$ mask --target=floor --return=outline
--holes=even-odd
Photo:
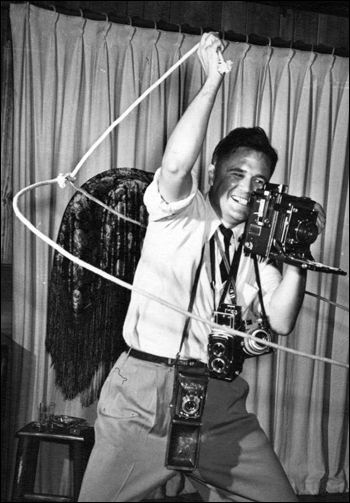
[[[299,497],[299,501],[304,502],[314,503],[319,502],[336,503],[345,502],[349,502],[349,493],[335,494],[326,493],[316,496],[304,495],[300,495]]]
[[[299,495],[299,502],[318,503],[336,503],[349,502],[349,493],[337,494],[332,494],[327,493],[315,496],[307,495]],[[201,502],[203,501],[197,493],[193,494],[187,494],[182,496],[170,497],[166,497],[165,499],[149,500],[145,500],[149,503],[153,502],[157,503],[168,502],[166,503],[174,502],[172,503],[191,502]]]

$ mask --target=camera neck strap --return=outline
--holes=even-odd
[[[194,302],[199,281],[200,273],[203,262],[205,245],[202,249],[200,261],[196,271],[194,282],[192,288],[189,304],[187,311],[191,313],[193,308]],[[190,317],[187,317],[185,323],[183,331],[180,345],[179,350],[176,356],[175,361],[175,365],[180,356],[183,345],[185,341],[188,336],[188,330],[190,319]]]
[[[261,316],[263,323],[264,326],[270,328],[269,322],[266,313],[263,298],[261,285],[259,269],[258,264],[258,259],[256,255],[257,254],[252,254],[254,265],[256,280],[258,287],[258,293],[261,309]]]
[[[219,305],[223,303],[230,287],[230,295],[232,304],[236,304],[236,281],[241,255],[243,247],[242,243],[242,239],[240,239],[240,243],[234,255],[231,265],[230,267],[229,264],[216,231],[213,237],[210,241],[210,257],[211,265],[212,285],[214,292],[214,300],[215,298],[215,273],[216,269],[215,264],[215,247],[214,238],[216,242],[221,255],[226,267],[229,268],[229,273],[221,296]],[[258,293],[261,310],[261,316],[264,326],[270,328],[264,304],[258,264],[258,259],[256,254],[250,254],[253,260],[256,279],[258,287]]]
[[[234,254],[231,264],[228,277],[226,281],[224,289],[222,293],[219,305],[223,303],[230,288],[230,296],[232,304],[236,304],[236,281],[242,250],[242,245],[241,241],[238,247]]]
[[[224,302],[224,300],[230,288],[230,293],[231,301],[234,305],[236,302],[236,281],[242,249],[242,245],[241,240],[237,249],[234,254],[233,259],[230,265],[223,249],[218,235],[218,231],[216,231],[214,235],[210,241],[210,257],[211,267],[212,285],[214,292],[214,300],[215,298],[215,290],[216,272],[215,249],[215,242],[220,253],[223,261],[228,271],[228,276],[221,297],[219,305]]]

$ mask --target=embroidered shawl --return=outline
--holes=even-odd
[[[66,399],[73,399],[80,393],[83,405],[87,406],[97,399],[104,380],[118,357],[126,347],[122,335],[122,328],[130,297],[130,291],[89,271],[55,251],[48,295],[48,315],[46,341],[46,348],[52,358],[56,383]],[[75,256],[127,282],[132,284],[135,269],[139,259],[146,228],[129,222],[110,212],[77,191],[70,201],[63,216],[58,236],[57,243]],[[152,173],[130,168],[123,168],[106,171],[93,177],[81,187],[106,205],[147,226],[147,211],[143,203],[143,193],[153,178]]]

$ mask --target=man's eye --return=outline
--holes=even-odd
[[[265,180],[261,179],[256,179],[252,181],[254,182],[253,183],[254,187],[259,188],[263,188],[265,184]]]

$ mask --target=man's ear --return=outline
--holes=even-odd
[[[209,186],[212,186],[214,181],[215,173],[215,166],[214,164],[210,164],[210,166],[208,168],[208,180]]]

